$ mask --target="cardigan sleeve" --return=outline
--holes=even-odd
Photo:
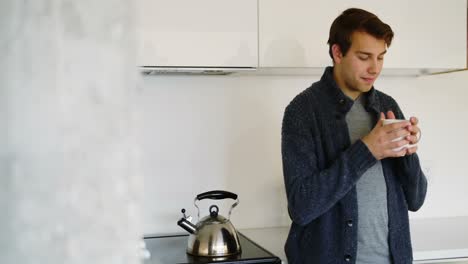
[[[418,156],[415,152],[414,154],[403,156],[405,157],[394,158],[394,166],[396,170],[397,177],[398,177],[401,183],[405,196],[408,206],[409,211],[416,211],[420,209],[423,204],[426,196],[427,188],[427,181],[426,177],[422,171],[419,160]],[[405,119],[404,115],[396,102],[393,99],[394,105],[393,110],[397,119]]]
[[[349,192],[353,188],[357,181],[367,169],[374,165],[377,161],[367,147],[360,139],[339,155],[337,159],[327,168],[320,170],[318,164],[319,157],[326,154],[320,152],[314,142],[310,127],[312,123],[310,111],[304,110],[306,104],[294,101],[286,108],[283,119],[281,144],[283,167],[283,172],[288,202],[288,208],[291,219],[299,225],[306,225],[326,212]],[[323,140],[333,140],[333,135],[324,135]]]

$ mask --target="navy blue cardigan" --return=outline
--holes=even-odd
[[[294,98],[285,110],[282,127],[282,154],[284,178],[288,203],[288,208],[292,223],[285,249],[289,264],[355,263],[357,247],[357,232],[358,210],[355,184],[367,169],[375,164],[376,160],[361,139],[351,145],[345,116],[354,102],[340,90],[333,78],[333,67],[328,67],[320,80]],[[387,158],[382,160],[383,171],[387,187],[387,194],[389,229],[389,247],[394,264],[412,264],[412,252],[408,214],[408,210],[415,211],[421,207],[425,199],[427,184],[426,178],[421,170],[417,153],[399,158]],[[376,124],[380,113],[392,110],[399,119],[404,118],[401,110],[393,98],[373,88],[365,94],[366,98],[365,109],[373,115]]]

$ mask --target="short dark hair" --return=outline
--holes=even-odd
[[[332,46],[334,44],[338,44],[344,57],[351,46],[351,37],[353,32],[359,31],[367,33],[378,39],[383,39],[389,48],[391,44],[394,34],[390,26],[382,21],[374,14],[365,10],[357,8],[350,8],[346,10],[335,19],[332,24],[330,30],[328,42],[329,46],[329,54],[333,61]]]

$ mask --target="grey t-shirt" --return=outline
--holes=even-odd
[[[385,179],[383,173],[381,162],[379,161],[366,171],[358,181],[356,185],[358,205],[358,238],[356,264],[373,264],[377,263],[382,264],[391,263],[388,244],[388,222],[387,199],[387,192]],[[360,96],[355,101],[351,109],[346,116],[351,143],[353,143],[357,140],[368,134],[373,128],[372,117],[364,108],[365,100],[364,96]]]

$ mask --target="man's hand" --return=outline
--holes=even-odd
[[[419,120],[415,117],[410,117],[410,119],[411,125],[407,127],[407,130],[411,133],[405,138],[410,142],[408,143],[415,146],[409,147],[411,148],[406,148],[406,155],[410,155],[416,152],[419,146],[415,145],[419,142],[421,135],[421,131],[418,125]],[[387,114],[387,118],[391,119],[395,119],[396,118],[393,112],[388,110]]]
[[[399,151],[395,151],[392,149],[397,149],[408,144],[413,144],[414,140],[418,140],[411,134],[414,130],[414,126],[410,121],[395,123],[383,126],[383,121],[385,118],[385,114],[381,112],[380,118],[376,125],[369,134],[365,136],[362,140],[376,159],[379,160],[389,157],[400,157],[408,154],[414,153],[416,147],[408,149],[404,148]],[[394,112],[389,111],[387,114],[388,118],[395,118]],[[401,140],[392,142],[393,139],[404,137]],[[418,120],[414,118],[416,125]],[[412,130],[408,129],[412,126]],[[416,126],[418,132],[420,131]]]

